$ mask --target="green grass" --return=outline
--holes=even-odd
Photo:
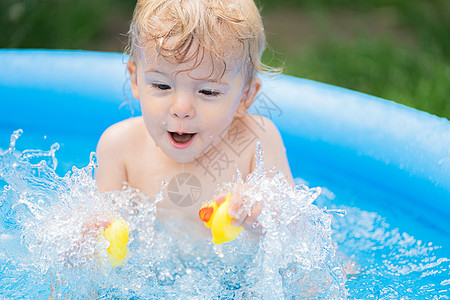
[[[79,49],[121,51],[125,40],[121,35],[127,32],[128,21],[131,17],[135,1],[113,0],[78,0],[74,1],[62,0],[0,0],[0,26],[1,30],[0,41],[0,48],[22,48]],[[104,44],[105,40],[114,28],[116,22],[126,20],[120,31],[114,30],[113,44]]]
[[[309,21],[299,23],[307,27],[303,30],[297,29],[299,37],[292,33],[288,38],[279,34],[267,35],[272,49],[264,53],[263,60],[270,65],[276,65],[280,61],[284,62],[284,73],[331,84],[359,91],[394,101],[450,119],[450,48],[448,35],[450,27],[446,12],[450,6],[450,2],[436,1],[424,2],[410,0],[406,6],[404,1],[380,1],[376,2],[368,0],[359,6],[349,6],[346,0],[326,1],[322,0],[304,1],[299,5],[298,1],[290,0],[289,14],[299,14]],[[268,7],[263,3],[267,11],[280,10],[267,2]],[[306,35],[307,30],[313,31],[312,36]],[[353,33],[347,34],[343,33],[344,28]],[[287,13],[285,23],[290,21]],[[289,26],[284,31],[289,35]],[[326,7],[325,2],[332,3]],[[267,23],[276,23],[276,20]],[[298,23],[291,26],[299,26]]]
[[[296,76],[306,78],[339,86],[359,91],[394,101],[450,119],[450,68],[430,55],[425,54],[419,55],[402,48],[392,48],[391,43],[384,40],[365,40],[361,39],[348,43],[337,41],[326,41],[310,47],[306,47],[298,52],[292,52],[282,55],[274,55],[280,59],[284,59],[286,63],[284,69],[285,73]],[[266,56],[266,60],[272,59],[270,52]]]
[[[363,92],[394,101],[450,119],[450,17],[450,0],[366,0],[362,1],[346,0],[258,0],[263,8],[263,17],[269,42],[273,51],[266,51],[263,60],[270,65],[279,66],[283,61],[285,73],[315,80]],[[136,0],[0,0],[0,48],[48,48],[122,51],[125,45],[127,29]]]

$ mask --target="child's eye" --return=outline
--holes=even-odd
[[[199,91],[199,93],[204,94],[206,96],[215,97],[213,96],[217,96],[221,93],[220,92],[213,90],[205,90],[203,89]]]
[[[155,84],[152,84],[153,87],[160,90],[168,90],[172,88],[168,85],[164,84],[153,83]]]

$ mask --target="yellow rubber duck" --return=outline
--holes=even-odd
[[[124,220],[120,219],[114,219],[109,226],[105,228],[104,234],[105,238],[110,242],[110,246],[106,249],[109,255],[110,261],[112,267],[117,267],[123,264],[123,259],[125,258],[127,251],[127,245],[129,238],[129,228],[127,224]]]
[[[231,224],[231,221],[235,219],[228,215],[229,200],[232,194],[228,194],[223,203],[219,205],[213,200],[208,203],[202,207],[199,211],[199,215],[200,219],[204,222],[207,227],[210,228],[213,236],[213,242],[216,244],[221,244],[225,242],[228,242],[236,238],[241,232],[243,228],[242,226],[237,227]]]

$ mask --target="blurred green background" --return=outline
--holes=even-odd
[[[284,66],[284,73],[315,80],[363,92],[394,101],[450,119],[450,0],[280,0],[276,1],[259,0],[270,48],[263,55],[263,60],[271,66]],[[126,33],[136,0],[0,0],[0,48],[47,48],[122,51],[127,41]]]

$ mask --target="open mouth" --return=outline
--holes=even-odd
[[[191,144],[195,137],[196,133],[183,133],[173,132],[169,132],[169,139],[171,143],[174,147],[178,149],[182,149],[186,148]]]

